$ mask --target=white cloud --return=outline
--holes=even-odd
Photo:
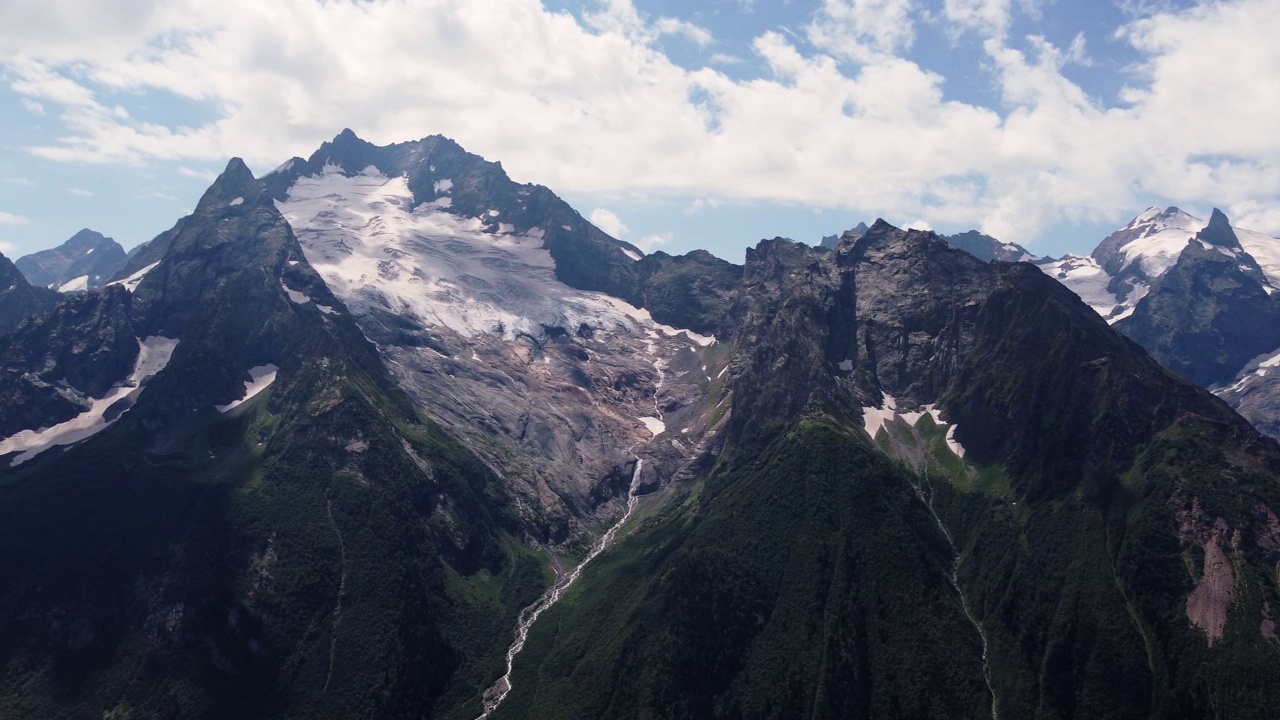
[[[1094,99],[1062,74],[1066,64],[1089,62],[1083,36],[1063,50],[1040,38],[1012,41],[1007,37],[1013,11],[1035,9],[1032,0],[945,0],[941,20],[982,37],[1001,103],[991,108],[947,99],[942,77],[898,56],[915,39],[915,6],[905,0],[826,0],[805,34],[817,49],[779,33],[762,34],[752,46],[771,76],[738,80],[716,69],[684,70],[658,50],[664,34],[716,46],[696,25],[641,15],[629,0],[612,0],[580,22],[568,13],[549,12],[538,0],[371,0],[367,2],[131,0],[69,14],[38,0],[13,0],[0,6],[0,58],[17,93],[42,105],[61,125],[59,139],[33,150],[46,158],[87,162],[218,161],[237,154],[266,169],[293,155],[304,155],[348,125],[379,144],[441,133],[492,159],[500,159],[516,180],[541,182],[560,192],[652,195],[786,203],[925,221],[933,225],[976,225],[1002,239],[1026,243],[1057,220],[1117,220],[1148,199],[1252,208],[1280,205],[1280,47],[1269,30],[1280,26],[1280,4],[1270,0],[1232,0],[1145,15],[1119,35],[1143,57],[1119,105]],[[168,92],[211,109],[211,120],[188,127],[145,122],[105,99],[137,96]],[[1258,230],[1280,232],[1280,217],[1247,209],[1268,224]]]
[[[66,189],[69,194],[81,197],[92,197],[94,194],[90,191],[82,188],[75,187],[71,187]]]
[[[46,113],[44,106],[37,102],[28,98],[21,98],[20,101],[21,106],[33,115],[40,117],[45,115]]]
[[[686,215],[693,216],[709,209],[714,210],[720,207],[720,202],[714,198],[697,198],[685,208],[684,212]]]
[[[911,18],[913,0],[824,0],[822,8],[808,29],[808,38],[815,46],[832,53],[862,62],[869,58],[869,52],[893,53],[911,46],[915,38],[914,23]]]
[[[21,225],[28,222],[27,218],[7,212],[0,211],[0,225]]]
[[[627,234],[628,229],[618,215],[606,209],[598,208],[591,212],[590,217],[590,221],[599,228],[608,234],[616,238],[621,238]]]
[[[714,38],[710,32],[703,28],[688,22],[673,18],[660,18],[653,26],[660,34],[681,36],[702,47],[706,46],[714,42]]]
[[[673,235],[670,233],[661,233],[644,236],[634,244],[646,253],[653,251],[657,247],[664,245],[671,241]]]
[[[17,245],[13,243],[5,241],[0,241],[0,253],[12,258],[17,253],[19,249]]]
[[[217,174],[210,170],[205,170],[193,169],[186,166],[179,166],[176,173],[185,177],[206,182],[211,182],[216,179]]]
[[[932,231],[933,229],[932,225],[923,219],[917,219],[905,224],[904,228],[909,229],[925,231]]]
[[[1012,4],[1011,0],[945,0],[942,15],[960,31],[974,31],[985,37],[991,37],[1003,40],[1006,37],[1011,20]]]

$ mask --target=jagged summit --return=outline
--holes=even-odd
[[[229,160],[224,170],[215,180],[200,199],[195,212],[199,214],[243,205],[252,206],[260,205],[264,202],[269,202],[269,196],[266,185],[260,180],[256,178],[241,158],[235,156]]]
[[[1196,239],[1214,246],[1234,250],[1243,250],[1242,246],[1226,215],[1219,208],[1214,208],[1209,223],[1196,235]]]

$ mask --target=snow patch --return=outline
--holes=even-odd
[[[1238,228],[1233,228],[1239,241],[1244,249],[1256,262],[1272,285],[1280,288],[1280,239],[1252,231]]]
[[[34,457],[50,447],[74,444],[97,434],[113,423],[128,407],[110,419],[105,418],[107,411],[121,401],[135,401],[142,391],[144,383],[166,367],[179,340],[152,336],[139,341],[139,353],[132,373],[124,382],[112,388],[104,397],[92,400],[89,408],[70,420],[48,428],[22,431],[0,441],[0,455],[22,451],[10,464],[16,466]]]
[[[886,393],[882,393],[881,407],[868,406],[863,408],[864,427],[873,440],[886,422],[893,420],[896,416],[896,400]]]
[[[312,300],[309,296],[304,293],[289,288],[282,280],[281,282],[281,286],[288,296],[291,302],[296,304],[303,305],[310,303]]]
[[[649,325],[669,337],[675,337],[683,333],[687,338],[701,347],[708,347],[716,342],[715,336],[704,336],[687,329],[677,328],[654,321],[648,309],[638,308],[622,300],[613,297],[605,296],[608,301],[621,312],[634,320]]]
[[[882,392],[881,407],[868,406],[863,408],[864,427],[870,436],[874,440],[879,432],[886,424],[899,420],[914,428],[922,417],[929,415],[938,427],[947,427],[945,442],[948,448],[958,457],[963,458],[965,454],[964,448],[954,437],[957,426],[943,421],[939,410],[932,404],[926,405],[918,410],[898,413],[896,398]]]
[[[847,372],[852,371],[854,365],[852,359],[846,359],[838,364],[838,368],[842,371]]]
[[[965,450],[961,444],[954,438],[958,426],[951,425],[946,432],[945,439],[947,445],[952,451],[956,455],[960,458],[964,458],[965,454]]]
[[[241,205],[244,201],[244,197],[238,197],[229,202],[229,207],[233,207]]]
[[[278,367],[272,363],[267,365],[257,366],[249,369],[250,380],[245,382],[245,394],[242,398],[225,405],[215,406],[219,413],[226,413],[247,402],[259,394],[273,383],[277,377]]]
[[[135,291],[142,279],[158,265],[158,261],[142,268],[127,278],[108,283],[108,286],[113,285],[120,285],[130,292]]]
[[[436,194],[439,194],[450,191],[453,186],[453,183],[451,179],[443,179],[435,182],[433,185],[433,189]]]
[[[665,423],[660,419],[653,417],[641,417],[637,419],[651,432],[651,434],[655,437],[665,432],[666,428]]]
[[[330,306],[318,304],[316,306],[321,313],[331,315],[338,314],[336,310]]]
[[[623,247],[622,251],[625,255],[634,261],[639,261],[642,259],[642,255],[628,248]]]
[[[82,275],[71,280],[58,287],[58,291],[64,293],[87,290],[89,275]]]

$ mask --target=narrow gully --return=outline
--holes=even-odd
[[[622,517],[599,538],[589,553],[576,568],[558,581],[533,604],[523,609],[519,615],[516,635],[506,654],[506,673],[484,692],[483,713],[475,720],[485,720],[504,702],[512,687],[511,679],[515,657],[522,651],[531,628],[541,615],[557,603],[576,582],[585,568],[598,556],[612,544],[619,530],[631,516],[637,504],[638,498],[636,494],[644,460],[637,458],[629,488],[626,510]]]
[[[983,676],[991,698],[991,714],[993,720],[999,720],[997,697],[991,678],[988,638],[981,623],[977,618],[965,593],[959,583],[958,574],[961,558],[952,535],[934,508],[932,487],[928,480],[926,463],[924,472],[920,472],[920,485],[913,488],[921,502],[926,506],[938,527],[943,534],[953,554],[951,573],[949,579],[961,602],[962,608],[967,618],[979,634],[982,646],[982,656]],[[927,487],[928,494],[924,493]]]

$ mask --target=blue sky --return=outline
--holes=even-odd
[[[13,257],[58,244],[83,226],[98,229],[130,247],[165,230],[189,210],[230,155],[243,156],[260,175],[292,155],[305,155],[346,126],[380,144],[442,133],[505,167],[517,181],[544,183],[606,229],[644,247],[680,253],[701,246],[734,261],[759,239],[781,235],[810,242],[875,218],[951,233],[976,227],[1044,254],[1082,252],[1148,206],[1176,204],[1202,216],[1218,205],[1240,226],[1280,235],[1280,26],[1280,4],[1270,0],[808,0],[804,1],[538,0],[281,0],[275,3],[124,0],[100,7],[33,0],[10,0],[0,12],[0,251]]]

